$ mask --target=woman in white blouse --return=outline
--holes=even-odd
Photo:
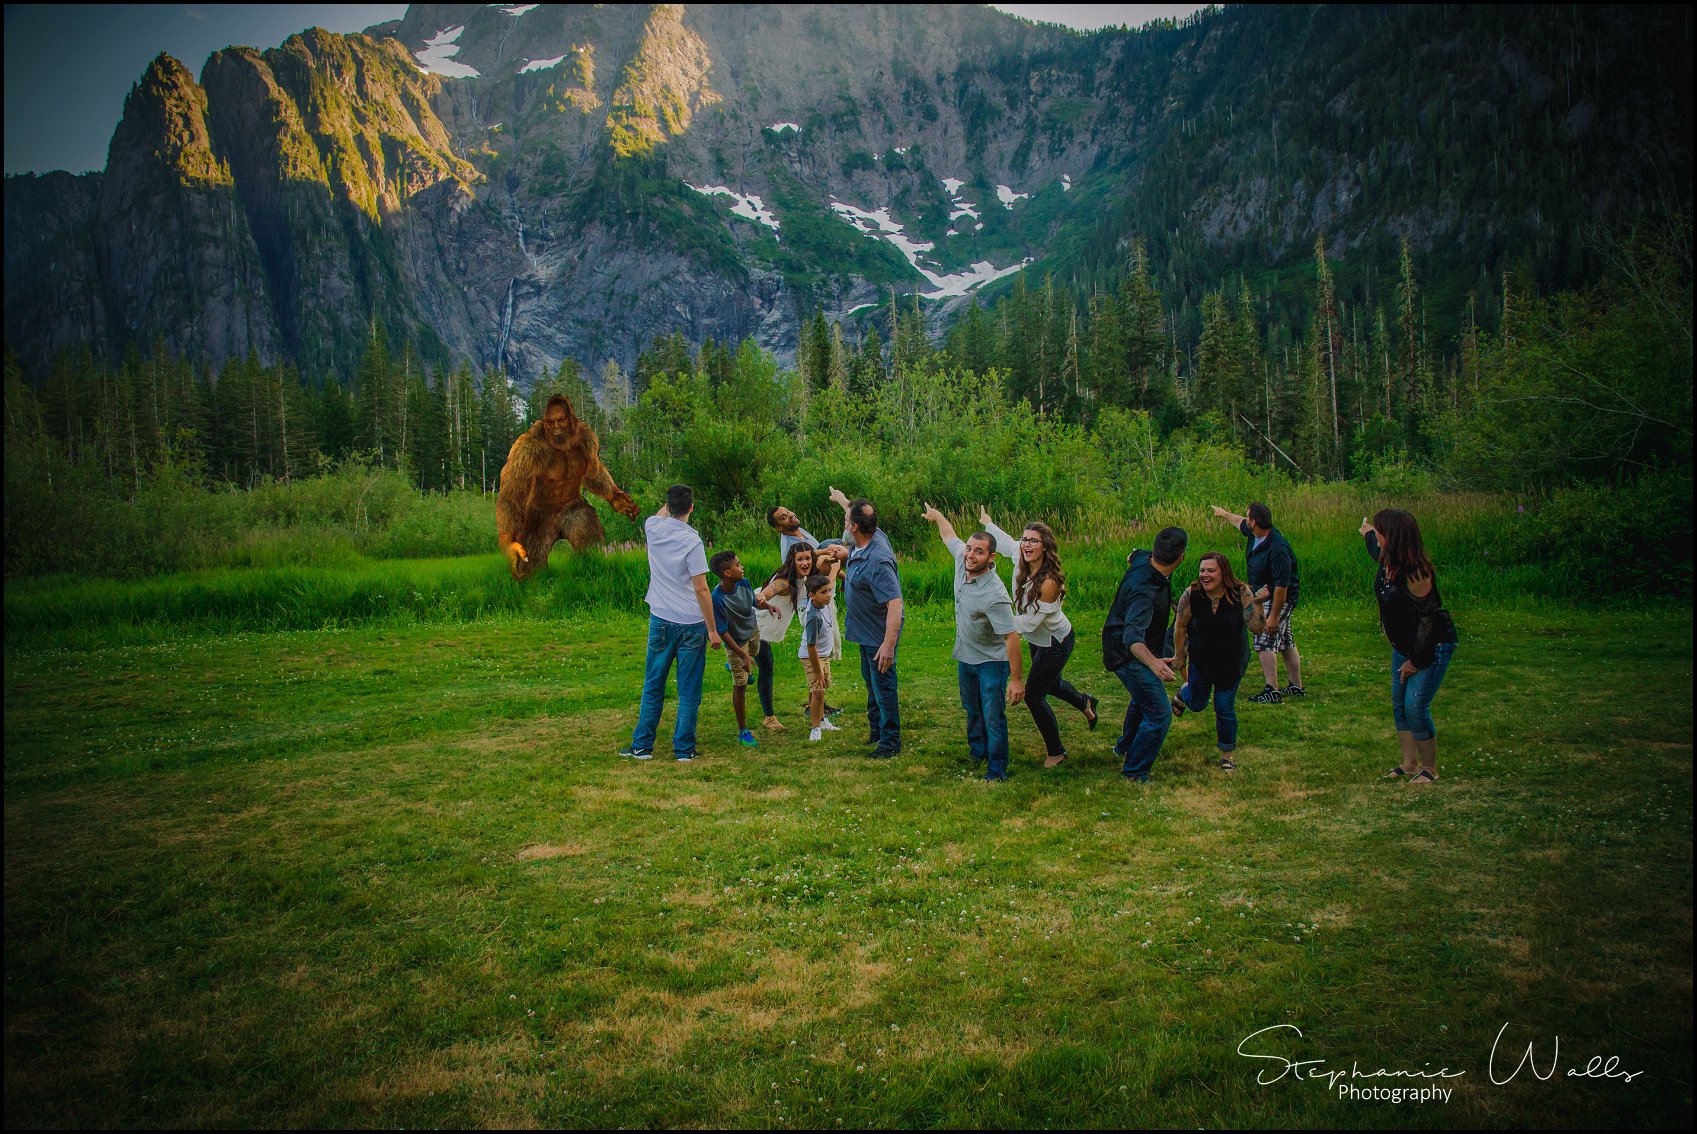
[[[1048,750],[1044,767],[1054,767],[1065,761],[1067,753],[1061,742],[1057,720],[1047,700],[1051,694],[1082,712],[1091,730],[1097,725],[1097,699],[1074,688],[1061,674],[1075,647],[1075,633],[1062,608],[1066,588],[1054,534],[1048,526],[1037,521],[1026,525],[1018,542],[993,523],[987,509],[981,509],[980,520],[986,530],[997,539],[997,549],[1018,564],[1012,592],[1016,627],[1030,647],[1031,661],[1026,680],[1026,704]]]

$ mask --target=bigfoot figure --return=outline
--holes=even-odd
[[[514,442],[501,474],[497,503],[498,542],[515,580],[522,581],[546,564],[554,544],[563,537],[579,552],[603,540],[603,530],[594,507],[582,497],[582,488],[605,497],[616,511],[634,520],[639,512],[633,499],[619,488],[598,458],[599,439],[591,428],[577,419],[567,398],[558,394],[549,400],[543,418]]]

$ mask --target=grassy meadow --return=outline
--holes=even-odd
[[[1280,706],[1242,705],[1238,772],[1217,770],[1210,714],[1178,720],[1147,787],[1121,781],[1109,749],[1126,696],[1095,658],[1097,633],[1125,550],[1149,533],[1105,525],[1066,544],[1079,646],[1067,674],[1104,703],[1099,731],[1059,708],[1072,759],[1050,771],[1025,708],[1011,710],[1014,779],[990,786],[972,775],[955,690],[946,564],[939,553],[904,566],[911,611],[899,665],[906,749],[898,760],[867,761],[853,649],[835,671],[843,731],[809,746],[797,708],[805,689],[791,643],[778,652],[778,703],[789,730],[737,748],[725,670],[709,663],[696,762],[619,760],[634,719],[644,648],[641,552],[562,556],[528,588],[513,586],[496,556],[239,567],[123,582],[61,578],[8,582],[5,596],[6,1118],[8,1126],[1412,1126],[1665,1126],[1691,1122],[1691,607],[1598,610],[1549,602],[1561,580],[1545,566],[1493,567],[1490,507],[1468,502],[1430,532],[1463,639],[1437,705],[1442,783],[1422,789],[1377,779],[1396,759],[1386,667],[1355,531],[1361,500],[1290,522],[1309,596],[1296,623],[1310,697]],[[1464,1072],[1460,1077],[1355,1079],[1357,1087],[1446,1087],[1447,1102],[1352,1100],[1319,1074],[1354,1069]],[[1192,552],[1216,545],[1241,562],[1242,543],[1191,513]],[[765,542],[744,556],[758,576],[775,554]]]

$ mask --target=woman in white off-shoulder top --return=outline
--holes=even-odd
[[[1058,723],[1047,698],[1052,695],[1080,711],[1093,731],[1097,722],[1097,699],[1074,688],[1061,674],[1075,646],[1075,633],[1063,610],[1065,583],[1054,535],[1049,526],[1035,521],[1026,525],[1018,542],[993,523],[987,509],[981,509],[981,524],[997,541],[997,550],[1017,564],[1012,593],[1016,628],[1029,645],[1031,658],[1026,684],[1025,702],[1048,750],[1044,767],[1053,767],[1065,761],[1067,753],[1061,742]]]

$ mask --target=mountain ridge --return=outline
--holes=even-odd
[[[1309,8],[1229,9],[1142,31],[1080,35],[973,7],[412,5],[403,19],[343,37],[313,28],[266,52],[236,47],[212,56],[198,81],[156,61],[130,98],[157,87],[164,102],[126,107],[104,173],[6,179],[6,332],[30,370],[83,341],[109,353],[155,341],[213,362],[248,351],[294,359],[309,377],[348,376],[373,319],[431,363],[507,370],[525,386],[575,356],[594,374],[608,357],[628,370],[652,336],[678,329],[694,340],[753,337],[787,363],[814,307],[851,325],[892,290],[929,294],[935,330],[977,292],[1029,262],[1063,270],[1086,290],[1114,272],[1132,235],[1147,240],[1169,302],[1192,305],[1220,273],[1302,261],[1318,233],[1342,256],[1382,265],[1402,235],[1460,280],[1490,273],[1523,243],[1542,264],[1578,225],[1631,217],[1646,141],[1668,140],[1663,166],[1688,173],[1689,63],[1679,86],[1677,10],[1535,10],[1513,22],[1493,14]],[[1505,161],[1542,169],[1527,147],[1577,141],[1595,150],[1564,163],[1572,199],[1501,172]],[[1496,176],[1481,181],[1481,141],[1495,139]],[[1559,102],[1565,136],[1543,129]],[[477,72],[462,79],[427,73],[436,67]],[[1645,74],[1622,73],[1634,51]]]

